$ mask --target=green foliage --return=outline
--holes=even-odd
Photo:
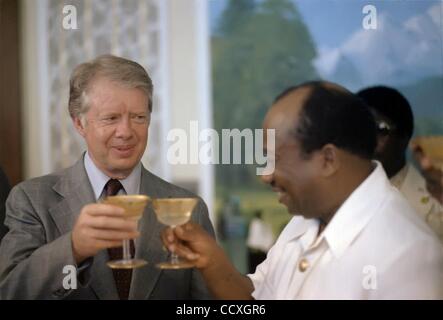
[[[421,117],[435,118],[436,117],[443,118],[443,76],[434,76],[422,79],[414,83],[398,88],[399,91],[404,94],[413,109],[414,114],[416,118]],[[443,129],[440,123],[440,131]]]
[[[244,23],[253,13],[256,5],[254,0],[231,0],[227,8],[223,13],[222,20],[218,29],[223,35],[227,35],[234,34],[239,30]]]
[[[260,128],[265,114],[276,95],[286,88],[301,82],[317,78],[312,62],[316,55],[316,51],[308,31],[298,11],[293,2],[286,0],[267,0],[259,2],[249,0],[231,0],[222,16],[217,34],[212,37],[214,118],[215,127],[220,133],[222,128],[249,128],[253,129]],[[229,186],[255,184],[255,170],[252,166],[236,165],[218,165],[217,170],[218,183]]]
[[[420,117],[420,116],[415,119],[415,130],[414,135],[416,136],[433,135],[443,135],[443,115],[439,116],[433,117]]]
[[[401,93],[405,95],[413,110],[415,121],[414,136],[430,135],[443,135],[443,108],[442,104],[443,98],[443,77],[439,76],[435,76],[422,79],[414,83],[398,88]]]
[[[253,217],[255,211],[259,210],[263,212],[263,220],[271,225],[274,235],[278,236],[282,230],[282,229],[292,217],[288,212],[285,206],[278,203],[277,195],[269,189],[265,188],[252,189],[241,187],[228,189],[218,186],[216,192],[217,195],[216,200],[216,211],[218,218],[221,213],[222,215],[223,207],[227,201],[224,195],[228,194],[232,196],[237,196],[240,200],[240,212],[249,222]]]

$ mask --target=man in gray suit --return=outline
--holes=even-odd
[[[152,105],[152,82],[146,71],[138,63],[106,54],[79,66],[73,72],[70,83],[69,111],[75,127],[87,144],[87,151],[74,166],[63,171],[24,182],[13,188],[7,201],[5,225],[10,229],[0,245],[0,299],[199,299],[210,298],[198,272],[194,269],[163,271],[154,267],[156,263],[167,259],[168,254],[162,246],[160,234],[164,227],[157,220],[151,206],[147,207],[137,229],[137,223],[124,219],[122,209],[96,202],[107,193],[110,184],[118,184],[118,194],[145,194],[153,198],[178,197],[195,197],[192,193],[171,184],[150,173],[141,165],[140,160],[146,148]],[[114,271],[106,266],[110,254],[122,246],[122,239],[135,239],[135,257],[149,261],[148,266],[139,269]],[[213,235],[213,231],[205,204],[201,198],[191,218]],[[75,281],[66,282],[69,270],[74,267],[77,289],[72,285]]]

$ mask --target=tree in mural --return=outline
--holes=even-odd
[[[241,130],[245,128],[260,128],[264,116],[274,97],[285,88],[317,77],[315,70],[312,63],[316,55],[316,51],[308,30],[293,2],[288,0],[266,0],[262,1],[246,0],[230,0],[220,19],[218,29],[212,40],[213,64],[214,112],[216,130],[220,132],[221,128],[237,128]],[[256,182],[255,169],[250,166],[226,166],[218,165],[217,170],[218,183],[227,187],[240,184],[252,184]]]

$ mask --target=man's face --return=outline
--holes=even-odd
[[[129,89],[104,78],[99,78],[93,81],[92,86],[88,94],[89,110],[84,116],[84,121],[78,118],[74,118],[74,125],[86,142],[90,156],[97,167],[110,177],[123,179],[128,176],[139,162],[146,148],[150,118],[150,114],[148,110],[148,98],[142,90],[135,88]]]
[[[317,195],[320,178],[318,167],[318,163],[316,152],[308,156],[303,154],[301,146],[292,134],[291,129],[297,126],[299,121],[299,113],[301,109],[301,102],[298,107],[295,102],[298,98],[291,94],[275,104],[268,113],[263,124],[264,129],[275,129],[275,150],[265,150],[269,157],[275,156],[275,169],[273,173],[269,175],[262,176],[262,180],[266,183],[271,185],[274,191],[278,193],[280,202],[285,205],[290,213],[295,214],[300,214],[308,218],[314,217],[317,211],[316,209],[318,200]],[[264,146],[267,145],[265,140]]]
[[[403,143],[399,137],[395,133],[395,125],[386,117],[382,115],[375,110],[371,109],[375,119],[377,128],[377,143],[374,155],[375,159],[379,160],[385,168],[390,166],[393,161],[400,156],[399,153],[403,153],[402,147]]]

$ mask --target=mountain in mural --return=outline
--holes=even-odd
[[[315,62],[318,71],[324,78],[339,82],[341,79],[345,79],[343,84],[352,90],[357,90],[362,86],[373,84],[382,81],[386,84],[396,86],[403,86],[431,76],[441,76],[443,72],[442,43],[442,31],[440,23],[440,16],[441,4],[436,4],[423,14],[418,15],[403,22],[398,21],[385,12],[378,16],[378,28],[374,30],[366,30],[362,28],[356,31],[340,46],[336,48],[320,48],[318,57]]]

